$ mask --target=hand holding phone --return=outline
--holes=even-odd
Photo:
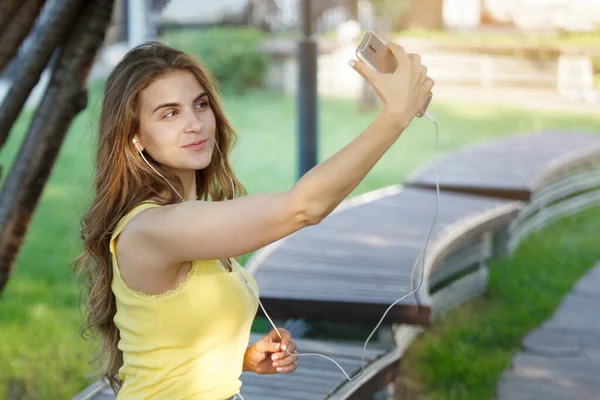
[[[360,62],[355,64],[354,68],[374,87],[384,103],[392,101],[398,106],[410,108],[411,104],[405,102],[415,102],[419,107],[413,116],[421,117],[425,113],[432,98],[431,88],[433,87],[433,80],[427,76],[427,70],[421,63],[420,57],[416,54],[408,54],[399,46],[395,44],[386,45],[374,32],[367,32],[356,50],[356,55]],[[403,88],[393,87],[385,87],[391,85],[403,85]],[[405,95],[398,93],[398,89],[404,89]],[[364,65],[368,66],[372,71],[365,70]],[[383,74],[388,75],[384,79]]]

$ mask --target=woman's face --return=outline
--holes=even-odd
[[[146,150],[154,160],[176,172],[184,170],[196,170],[204,168],[210,163],[214,146],[216,122],[208,97],[203,88],[193,74],[186,70],[179,70],[162,75],[141,92],[138,98],[139,132],[135,135],[142,150]]]

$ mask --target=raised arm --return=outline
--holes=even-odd
[[[170,264],[197,259],[215,259],[239,256],[262,247],[287,236],[307,226],[319,223],[345,199],[399,137],[423,104],[433,85],[418,55],[407,55],[401,47],[390,43],[389,47],[397,59],[399,68],[392,74],[381,74],[370,69],[360,61],[355,61],[353,67],[374,87],[383,103],[382,110],[373,122],[353,141],[329,158],[313,168],[302,177],[289,192],[257,194],[231,200],[215,202],[193,201],[146,210],[139,214],[126,226],[121,239],[128,248],[158,262]]]

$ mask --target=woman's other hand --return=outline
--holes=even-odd
[[[282,337],[282,340],[274,329],[264,337],[252,345],[248,347],[244,356],[244,370],[251,371],[261,374],[288,373],[294,371],[297,367],[297,363],[298,356],[293,354],[296,353],[296,345],[291,336],[290,332],[282,328],[277,328]]]
[[[397,69],[392,73],[383,73],[376,71],[360,60],[351,60],[349,64],[361,75],[365,78],[377,93],[383,104],[382,112],[395,119],[395,122],[404,126],[408,126],[417,113],[423,106],[434,84],[433,80],[427,76],[427,68],[421,64],[421,57],[417,54],[407,54],[402,47],[394,43],[389,43],[385,49],[394,56],[397,62]]]

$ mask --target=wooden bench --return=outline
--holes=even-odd
[[[545,186],[555,181],[568,172],[589,164],[600,158],[600,135],[591,133],[560,131],[544,131],[535,133],[516,135],[463,148],[440,159],[438,165],[440,186],[441,190],[520,200],[529,200],[533,194]],[[408,176],[405,186],[435,189],[434,164],[428,164]]]
[[[261,293],[262,302],[271,317],[279,320],[302,318],[311,321],[375,324],[391,304],[417,286],[422,265],[420,255],[432,221],[436,202],[435,190],[392,186],[360,197],[347,202],[318,225],[306,228],[256,253],[246,264],[257,280]],[[518,202],[461,194],[441,193],[441,207],[425,260],[424,284],[418,292],[395,305],[386,316],[385,324],[410,324],[429,326],[436,299],[445,299],[437,305],[449,302],[448,298],[431,296],[461,274],[463,283],[469,281],[478,288],[472,292],[453,291],[456,297],[451,303],[457,304],[477,294],[485,287],[486,277],[485,261],[493,255],[494,233],[507,226],[516,216],[522,204]]]
[[[512,253],[527,235],[564,216],[572,214],[594,205],[600,203],[600,135],[590,133],[549,131],[532,134],[518,135],[462,149],[449,155],[440,161],[440,189],[447,191],[476,194],[511,199],[527,200],[528,202],[509,227],[507,248]],[[433,189],[435,185],[433,173],[433,165],[428,165],[407,178],[407,186]]]

